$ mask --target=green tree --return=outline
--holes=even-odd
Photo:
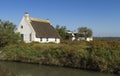
[[[93,32],[92,31],[92,30],[86,27],[79,27],[78,30],[79,37],[85,37],[85,41],[87,38],[88,37],[92,37]]]
[[[69,34],[67,32],[66,26],[61,26],[61,28],[58,24],[56,27],[56,29],[57,31],[63,40],[68,39]]]
[[[15,25],[12,23],[8,21],[2,21],[0,18],[0,47],[2,47],[9,44],[14,43],[16,43],[18,41],[19,37],[19,35],[15,33],[14,34]]]

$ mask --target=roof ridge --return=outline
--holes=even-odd
[[[45,20],[36,18],[30,18],[30,21],[36,21],[41,22],[50,23],[50,21],[49,20]]]

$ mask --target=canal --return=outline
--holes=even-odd
[[[2,69],[3,70],[5,69],[10,72],[16,75],[17,76],[118,76],[113,74],[104,73],[89,71],[81,70],[77,69],[65,68],[61,67],[49,66],[34,64],[21,63],[15,62],[8,62],[0,61],[0,66]]]

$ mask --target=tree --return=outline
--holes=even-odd
[[[86,27],[79,27],[78,29],[78,33],[80,37],[85,37],[85,40],[87,40],[87,37],[92,37],[93,32],[92,31],[92,30]]]
[[[2,47],[12,43],[16,43],[18,41],[19,37],[19,35],[15,33],[14,34],[15,25],[12,23],[8,21],[2,21],[0,18],[0,47]]]
[[[63,40],[67,39],[68,38],[68,34],[66,28],[66,26],[61,26],[61,28],[58,24],[56,27],[56,29],[57,31]]]

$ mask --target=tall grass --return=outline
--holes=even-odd
[[[17,61],[26,62],[42,64],[50,65],[61,66],[65,66],[74,68],[78,68],[92,70],[98,71],[105,72],[117,73],[120,74],[120,41],[100,41],[96,40],[98,41],[88,42],[73,42],[67,41],[63,42],[60,44],[55,44],[51,43],[47,44],[33,43],[35,42],[28,44],[22,43],[14,44],[7,46],[1,49],[0,58],[0,60],[4,60]]]

